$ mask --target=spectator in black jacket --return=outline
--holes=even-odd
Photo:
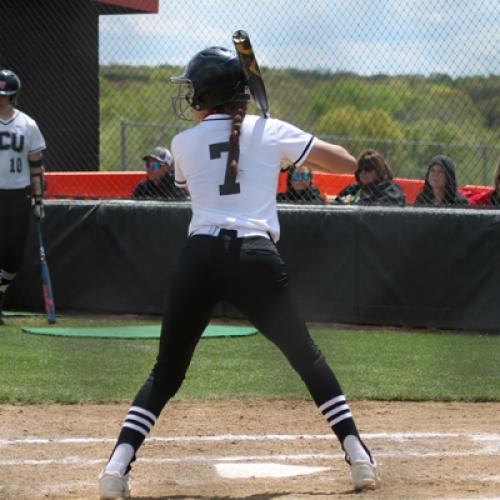
[[[394,176],[391,168],[385,159],[382,154],[372,149],[366,149],[360,156],[357,161],[357,169],[355,173],[356,182],[349,185],[345,188],[334,198],[333,203],[344,204],[377,205],[394,205],[401,206],[405,205],[406,200],[402,188],[393,181]]]
[[[456,206],[467,206],[469,203],[466,197],[457,191],[456,174],[455,164],[452,159],[444,155],[440,155],[433,157],[429,164],[425,179],[424,187],[417,196],[415,201],[415,205],[426,205],[439,207]]]
[[[287,188],[286,192],[278,193],[277,198],[277,202],[282,203],[322,204],[326,203],[325,199],[318,188],[314,186],[313,179],[313,173],[307,166],[303,165],[298,167],[288,166],[287,183]]]
[[[145,164],[147,178],[139,182],[135,188],[132,195],[134,199],[180,200],[188,199],[185,191],[176,187],[174,183],[174,167],[172,155],[168,149],[161,147],[156,147],[151,153],[143,157]]]

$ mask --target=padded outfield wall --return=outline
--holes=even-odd
[[[450,209],[437,211],[423,208],[319,207],[306,209],[283,205],[279,210],[282,232],[279,248],[289,267],[292,293],[305,319],[311,321],[449,328],[500,330],[500,311],[498,293],[500,278],[500,211]],[[53,202],[48,202],[44,230],[56,304],[59,311],[161,314],[166,289],[180,248],[184,241],[191,212],[189,204],[115,201],[107,202]],[[43,309],[35,234],[32,228],[26,250],[25,265],[9,291],[6,308]],[[239,313],[226,304],[220,304],[213,313],[220,317],[238,317]]]

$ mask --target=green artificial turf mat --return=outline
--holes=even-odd
[[[83,327],[23,327],[22,331],[27,333],[44,335],[63,336],[82,337],[105,338],[136,339],[155,339],[160,337],[161,325],[136,325],[138,326],[96,327],[87,328]],[[214,337],[250,336],[257,333],[256,328],[228,325],[208,325],[201,337]]]

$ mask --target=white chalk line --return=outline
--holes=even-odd
[[[416,451],[395,449],[390,451],[377,453],[378,459],[405,458],[421,459],[455,457],[484,456],[500,455],[500,434],[486,433],[473,434],[452,432],[442,433],[435,432],[421,433],[379,433],[363,434],[363,438],[369,440],[384,440],[392,442],[404,442],[431,439],[450,439],[465,438],[470,442],[483,445],[480,449],[463,451]],[[217,463],[221,464],[261,462],[266,461],[275,463],[284,462],[336,461],[343,460],[343,453],[312,453],[308,454],[240,455],[229,456],[201,455],[140,457],[140,462],[152,464],[186,463],[205,463],[216,467]],[[309,434],[287,435],[278,434],[256,435],[236,435],[227,434],[210,436],[151,436],[147,441],[160,442],[193,442],[258,441],[337,440],[333,434]],[[91,459],[75,455],[71,455],[58,459],[24,459],[0,460],[0,466],[31,466],[100,467],[107,462],[107,458]],[[0,446],[65,444],[80,445],[114,443],[115,438],[91,438],[87,437],[65,438],[45,438],[30,437],[21,439],[0,439]],[[470,480],[485,483],[500,483],[500,475],[461,475],[460,481]],[[47,494],[66,489],[59,484],[44,484],[43,491]],[[83,486],[95,483],[83,483],[81,481],[67,484]]]
[[[206,436],[152,436],[147,438],[148,441],[155,442],[212,442],[235,441],[268,441],[272,440],[279,441],[312,440],[337,440],[336,436],[332,433],[327,434],[300,434],[294,435],[276,434],[254,435],[234,435],[230,434]],[[500,434],[490,433],[480,433],[476,434],[451,432],[410,432],[406,433],[367,433],[362,435],[363,439],[381,439],[391,441],[403,442],[412,440],[425,439],[434,439],[465,438],[476,441],[500,442]],[[46,438],[29,437],[20,439],[0,439],[0,447],[5,446],[11,446],[21,444],[34,444],[38,445],[47,444],[86,444],[115,442],[116,438],[100,438],[86,437],[64,438]]]
[[[283,454],[261,455],[236,455],[232,456],[196,455],[174,456],[141,457],[140,461],[146,463],[160,464],[163,463],[178,463],[201,462],[209,463],[216,462],[237,462],[270,460],[281,461],[337,460],[345,458],[343,453],[334,453],[330,454],[318,453],[313,454]],[[72,455],[58,459],[20,459],[0,460],[0,466],[38,466],[42,465],[89,466],[106,463],[108,459],[86,459],[79,456]],[[377,453],[377,458],[418,458],[422,459],[429,458],[482,456],[492,456],[497,454],[487,450],[475,450],[451,452],[447,451],[433,452],[398,451],[394,450],[390,452],[381,452]]]
[[[416,451],[395,449],[387,452],[377,452],[377,458],[429,458],[475,456],[491,456],[500,455],[500,434],[486,433],[475,434],[450,432],[446,433],[431,432],[425,433],[414,433],[379,433],[363,434],[363,439],[383,439],[389,441],[403,442],[411,440],[466,438],[471,442],[482,445],[481,449],[450,451]],[[327,454],[310,454],[249,455],[235,456],[223,456],[201,455],[141,457],[141,461],[150,463],[211,462],[236,462],[269,460],[288,461],[335,460],[343,457],[343,453],[337,453]],[[288,435],[278,434],[256,435],[238,435],[226,434],[209,436],[186,436],[150,437],[147,441],[158,442],[183,442],[260,441],[325,440],[338,439],[332,434],[308,434]],[[75,454],[58,459],[10,459],[0,460],[0,466],[21,466],[57,465],[90,466],[105,463],[107,459],[85,459]],[[82,437],[74,438],[43,438],[29,437],[21,439],[0,440],[0,446],[65,444],[80,445],[107,443],[114,443],[115,439]]]

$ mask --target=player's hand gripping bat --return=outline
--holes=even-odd
[[[248,78],[250,90],[255,99],[257,106],[265,118],[270,117],[267,95],[265,87],[248,34],[243,30],[239,30],[233,33],[232,40],[246,76]]]

